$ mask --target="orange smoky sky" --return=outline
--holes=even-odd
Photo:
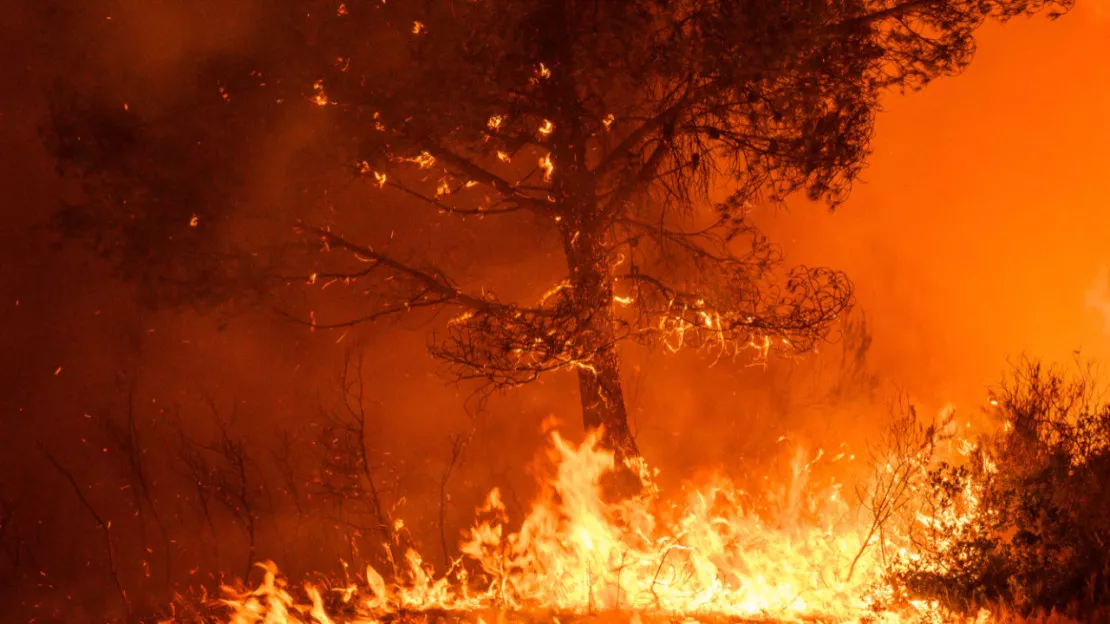
[[[793,261],[834,266],[847,271],[855,281],[860,305],[872,321],[875,343],[873,366],[915,397],[930,402],[980,403],[1005,368],[1007,360],[1025,353],[1052,361],[1070,360],[1074,351],[1102,360],[1110,351],[1110,287],[1106,268],[1110,263],[1110,7],[1102,3],[1080,1],[1072,14],[1055,22],[1019,19],[1005,26],[990,25],[983,30],[975,59],[965,74],[936,82],[921,93],[889,97],[878,121],[870,165],[846,206],[831,214],[800,205],[766,225]]]
[[[975,60],[963,75],[937,81],[920,93],[890,95],[878,120],[869,165],[847,203],[835,212],[799,202],[786,211],[755,213],[760,226],[784,251],[788,264],[826,265],[846,271],[855,283],[859,308],[867,317],[874,337],[868,364],[881,383],[874,400],[810,408],[804,395],[812,384],[803,369],[784,383],[781,374],[797,364],[779,362],[762,371],[726,364],[709,369],[684,357],[656,355],[625,373],[637,382],[630,403],[640,420],[645,455],[663,454],[669,466],[687,470],[708,463],[742,464],[740,457],[794,429],[807,429],[811,444],[834,444],[854,436],[854,445],[877,432],[889,403],[901,394],[931,414],[948,404],[973,421],[1012,362],[1024,355],[1067,365],[1077,356],[1104,361],[1110,354],[1110,209],[1110,13],[1102,5],[1081,2],[1074,12],[1057,21],[1018,19],[1004,26],[990,25],[983,30]],[[763,402],[767,394],[796,395],[770,398],[800,413],[784,418]]]

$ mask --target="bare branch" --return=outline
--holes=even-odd
[[[448,500],[447,487],[454,471],[461,464],[466,445],[469,440],[460,435],[449,437],[450,449],[448,461],[440,477],[439,484],[439,528],[441,545],[445,568],[450,568],[451,560],[446,532],[446,516]]]
[[[111,532],[111,523],[104,518],[86,496],[82,488],[71,471],[64,466],[40,443],[39,447],[41,452],[49,462],[67,481],[83,506],[95,520],[104,537],[110,572],[117,590],[127,618],[131,618],[131,604],[121,580],[116,560],[114,539]]]
[[[399,190],[408,195],[433,206],[445,213],[461,216],[479,216],[503,214],[518,212],[523,206],[515,199],[510,201],[508,207],[499,208],[495,207],[491,208],[480,207],[476,208],[462,208],[445,202],[437,196],[430,196],[410,188],[398,182],[388,181],[385,185]],[[454,194],[466,188],[464,184],[453,190],[450,194]]]
[[[427,139],[420,142],[427,147],[427,151],[435,157],[458,169],[463,175],[491,187],[508,200],[518,203],[533,209],[548,210],[551,206],[544,201],[525,195],[512,183],[483,168],[472,161],[451,151],[432,140]]]
[[[527,313],[535,315],[543,315],[545,311],[538,309],[523,309],[499,303],[493,299],[474,296],[466,293],[457,287],[441,273],[424,271],[398,261],[371,248],[355,244],[329,231],[311,226],[300,226],[321,237],[327,245],[344,249],[351,252],[364,261],[372,262],[412,279],[421,285],[425,290],[420,293],[418,297],[410,302],[410,306],[416,305],[422,298],[433,294],[439,297],[426,305],[454,304],[477,312],[488,313]],[[396,309],[385,313],[394,313],[402,310]],[[344,274],[333,274],[337,277]]]

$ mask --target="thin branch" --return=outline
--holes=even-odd
[[[105,539],[105,544],[108,558],[109,568],[122,603],[128,620],[131,618],[131,605],[121,579],[117,566],[114,541],[112,536],[110,521],[106,521],[87,497],[71,471],[66,468],[39,442],[39,449],[45,457],[54,467],[69,483],[83,506],[95,520]]]
[[[473,179],[494,189],[508,199],[526,204],[531,208],[545,210],[550,207],[549,203],[522,194],[516,185],[478,165],[471,160],[459,155],[431,140],[427,139],[421,142],[428,147],[427,151],[436,158],[445,162],[461,171],[467,177]]]
[[[906,16],[915,10],[942,3],[944,0],[911,0],[906,2],[846,20],[840,23],[839,28],[843,29],[861,25],[870,25],[888,19],[900,19]]]
[[[511,213],[520,211],[523,206],[515,198],[507,201],[514,205],[504,208],[461,208],[446,203],[437,197],[432,197],[408,187],[398,182],[389,181],[386,185],[399,190],[426,203],[433,205],[439,210],[449,214],[464,216],[480,216]]]
[[[317,329],[322,329],[326,330],[347,328],[365,323],[373,322],[388,316],[402,314],[416,309],[434,307],[452,303],[450,298],[419,301],[409,301],[394,307],[390,307],[365,315],[348,320],[331,323],[320,323],[310,320],[306,320],[279,308],[274,308],[275,312],[291,321]]]
[[[351,354],[349,350],[345,356],[343,376],[344,403],[355,424],[352,430],[357,437],[360,468],[369,489],[371,503],[378,520],[378,527],[384,540],[384,545],[391,564],[395,572],[398,560],[393,547],[400,544],[391,519],[382,506],[380,494],[372,468],[368,438],[365,387],[365,381],[363,375],[363,356],[360,350],[354,371],[350,370]],[[353,373],[354,381],[350,380]]]
[[[450,453],[448,463],[441,475],[439,485],[439,532],[445,567],[450,567],[451,562],[446,534],[447,485],[457,465],[461,464],[463,454],[467,441],[460,435],[450,437]]]
[[[414,279],[426,287],[428,291],[441,295],[444,299],[475,310],[487,311],[498,305],[493,302],[469,295],[460,290],[444,277],[433,275],[405,264],[365,246],[355,244],[327,230],[313,226],[304,225],[300,227],[319,235],[327,244],[345,249],[370,261],[375,262]]]

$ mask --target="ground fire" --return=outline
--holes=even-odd
[[[970,584],[1019,563],[1021,553],[1006,553],[1005,546],[1019,548],[1020,538],[998,529],[1012,493],[999,483],[1005,477],[1037,475],[1038,467],[998,467],[1014,451],[1035,464],[1038,456],[1063,455],[1076,469],[1096,468],[1110,449],[1107,407],[1071,414],[1050,414],[1054,408],[1070,409],[1089,398],[1088,378],[1068,378],[1032,363],[1017,373],[997,413],[1006,419],[1000,435],[971,437],[949,408],[925,421],[912,408],[892,420],[884,438],[888,445],[872,457],[871,475],[856,475],[860,486],[849,492],[826,468],[855,461],[855,456],[794,449],[787,474],[775,475],[774,486],[751,493],[717,474],[684,486],[678,498],[668,497],[654,486],[651,472],[642,461],[633,465],[647,486],[642,495],[606,503],[600,481],[615,468],[612,452],[600,449],[601,435],[590,436],[579,446],[552,432],[547,461],[551,473],[523,519],[511,525],[499,489],[492,490],[460,544],[460,556],[438,572],[413,549],[389,557],[390,569],[345,570],[344,578],[288,587],[274,562],[260,562],[261,577],[257,587],[225,586],[218,610],[228,622],[348,622],[437,617],[503,621],[589,617],[719,619],[790,621],[996,621],[987,605],[1003,609],[1003,620],[1014,607],[982,597],[970,614],[956,609],[952,597],[934,587],[929,598],[911,598],[929,583],[963,579]],[[1080,567],[1092,555],[1096,566],[1105,564],[1105,554],[1085,553],[1071,563]],[[1006,588],[968,586],[962,592],[997,591],[995,601],[1006,596]],[[1016,559],[1000,563],[983,559],[982,550]],[[1107,532],[1105,525],[1075,528]]]
[[[407,624],[828,622],[1082,622],[1110,617],[1110,384],[1097,363],[1108,358],[1106,220],[1093,210],[1110,136],[1098,83],[1110,84],[1104,8],[1074,0],[199,0],[195,3],[43,0],[15,4],[0,35],[0,53],[19,80],[0,94],[0,166],[10,210],[0,249],[0,321],[6,389],[0,400],[0,623],[213,624]],[[1034,54],[998,47],[1012,31]]]

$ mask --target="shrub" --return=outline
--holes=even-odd
[[[967,460],[959,464],[941,461],[925,469],[920,506],[908,537],[913,548],[892,567],[892,580],[912,598],[935,600],[963,612],[1000,605],[1022,614],[1051,611],[1086,616],[1110,599],[1110,405],[1102,400],[1091,366],[1070,373],[1026,360],[994,391],[993,410],[1002,423],[1001,431],[967,444]]]

